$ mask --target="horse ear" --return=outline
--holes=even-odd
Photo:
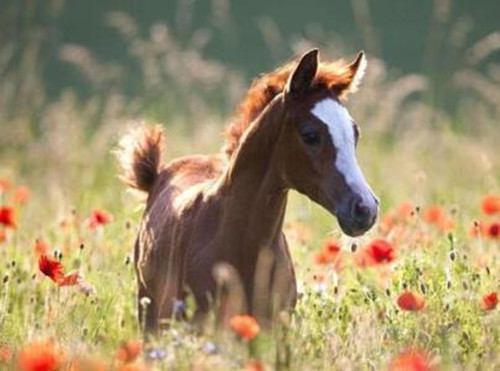
[[[367,64],[365,53],[362,51],[360,51],[355,59],[348,67],[350,78],[351,79],[347,88],[348,92],[355,92],[358,88],[366,72]]]
[[[291,94],[296,97],[302,94],[311,86],[317,71],[318,65],[318,49],[312,49],[303,55],[295,68],[288,79],[285,91],[287,94]]]

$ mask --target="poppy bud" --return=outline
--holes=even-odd
[[[453,249],[450,253],[450,257],[451,261],[454,261],[456,257],[456,254],[454,250]]]

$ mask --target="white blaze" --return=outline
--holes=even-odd
[[[336,149],[336,160],[335,165],[337,169],[344,177],[347,184],[351,187],[353,191],[359,194],[366,203],[371,204],[375,203],[373,194],[362,173],[358,165],[355,153],[355,137],[352,118],[346,108],[340,104],[337,100],[330,98],[325,98],[315,104],[311,111],[311,113],[323,122],[328,128],[333,144]]]

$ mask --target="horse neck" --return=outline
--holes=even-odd
[[[282,179],[282,158],[278,144],[282,128],[281,122],[282,118],[279,102],[273,102],[262,115],[253,122],[223,176],[220,189],[223,196],[222,221],[224,225],[225,236],[218,248],[218,260],[227,262],[233,265],[239,273],[245,287],[252,286],[259,252],[265,248],[271,248],[279,241],[285,213],[287,198],[287,189]]]

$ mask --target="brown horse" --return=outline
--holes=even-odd
[[[344,62],[318,63],[318,50],[310,50],[298,62],[292,62],[256,80],[250,89],[227,133],[225,153],[211,156],[188,156],[163,164],[161,158],[165,135],[160,128],[140,128],[130,135],[122,143],[121,161],[124,166],[124,179],[130,186],[148,193],[147,205],[135,245],[135,263],[139,287],[138,298],[149,297],[147,306],[139,305],[139,318],[148,330],[155,330],[161,320],[175,316],[175,304],[184,299],[188,288],[193,294],[197,305],[197,314],[206,314],[216,301],[219,313],[247,312],[268,320],[279,310],[293,307],[296,300],[296,281],[287,243],[282,230],[289,190],[294,189],[307,196],[337,217],[341,229],[350,236],[360,236],[375,223],[379,203],[363,177],[355,157],[355,149],[358,139],[358,127],[340,101],[357,87],[367,65],[362,51],[350,65]],[[236,279],[233,288],[219,289],[220,277]],[[230,300],[229,293],[239,288],[241,300]],[[219,262],[226,265],[218,274],[214,269]]]

